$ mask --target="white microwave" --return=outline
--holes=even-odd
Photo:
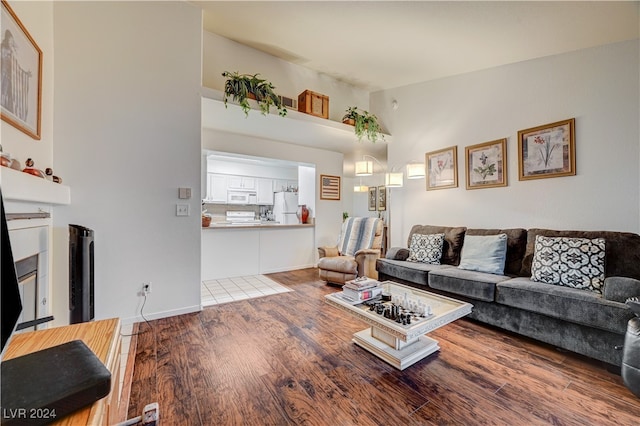
[[[227,191],[227,204],[234,204],[253,205],[257,204],[257,196],[255,192],[233,191]]]

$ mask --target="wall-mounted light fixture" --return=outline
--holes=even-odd
[[[423,163],[410,163],[406,165],[407,177],[409,179],[414,179],[425,178],[425,164]]]

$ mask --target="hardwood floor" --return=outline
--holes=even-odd
[[[295,291],[261,298],[207,307],[202,312],[151,321],[153,328],[141,323],[138,339],[128,414],[129,418],[139,415],[144,404],[159,401],[162,425],[485,425],[638,425],[640,416],[640,400],[623,385],[621,377],[606,370],[601,364],[533,341],[464,319],[458,320],[428,334],[439,341],[442,350],[401,372],[352,343],[351,334],[367,327],[364,323],[326,304],[322,296],[338,290],[318,280],[316,268],[267,275]]]

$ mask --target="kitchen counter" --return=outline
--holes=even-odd
[[[204,229],[201,235],[201,256],[202,280],[208,280],[261,274],[306,268],[314,265],[316,253],[315,240],[315,224],[292,224],[286,225],[277,223],[263,224],[249,224],[243,225],[217,222]]]
[[[220,223],[213,223],[208,227],[203,227],[203,230],[214,229],[254,229],[277,228],[297,228],[314,227],[314,224],[283,224],[272,222],[273,223],[264,222],[266,223],[254,224],[242,224]]]

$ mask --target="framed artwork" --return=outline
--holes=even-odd
[[[1,5],[1,42],[0,46],[2,58],[0,73],[1,84],[0,111],[0,118],[31,137],[38,140],[41,138],[41,104],[42,82],[42,52],[36,43],[6,1],[2,0]]]
[[[474,189],[507,186],[506,138],[465,147],[466,189]]]
[[[387,198],[387,190],[385,186],[379,186],[377,192],[377,210],[380,211],[384,211],[386,210]]]
[[[375,211],[377,207],[377,187],[369,187],[368,192],[368,210],[371,211]]]
[[[457,146],[454,146],[431,152],[425,154],[425,161],[427,169],[426,190],[432,190],[439,189],[454,188],[458,186],[457,167]]]
[[[340,176],[324,175],[320,175],[320,199],[325,200],[340,200]]]
[[[570,119],[523,130],[518,132],[518,144],[519,180],[536,179],[576,175],[575,160],[575,118]]]

